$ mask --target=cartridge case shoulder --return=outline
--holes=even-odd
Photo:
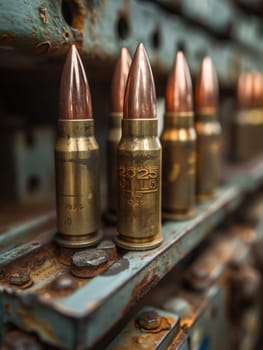
[[[65,153],[72,152],[78,152],[76,153],[95,151],[99,149],[97,142],[94,136],[90,136],[92,137],[84,138],[86,137],[75,138],[71,137],[67,138],[63,138],[61,137],[57,139],[55,147],[55,151],[58,152],[67,152]]]

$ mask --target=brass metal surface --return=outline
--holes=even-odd
[[[232,150],[234,159],[240,161],[245,161],[250,159],[258,153],[263,149],[262,133],[263,117],[263,109],[242,109],[237,112],[232,128]]]
[[[238,107],[239,107],[232,126],[233,138],[232,143],[233,157],[235,160],[242,161],[248,160],[263,150],[263,141],[262,137],[263,129],[263,77],[261,73],[253,71],[251,72],[241,74],[238,81],[237,92]]]
[[[205,57],[202,62],[195,90],[195,110],[196,112],[195,125],[197,137],[196,150],[196,193],[199,201],[205,201],[214,198],[218,182],[219,174],[219,157],[220,141],[221,127],[218,120],[218,100],[219,96],[218,89],[218,82],[216,72],[212,61],[210,57]]]
[[[121,130],[122,113],[116,114],[118,113],[112,113],[109,118],[109,128],[107,136],[107,184],[108,188],[107,195],[107,201],[108,209],[105,215],[106,220],[112,223],[116,223],[117,219],[118,194],[117,176],[118,172],[117,165],[117,151],[121,136],[122,131]]]
[[[217,185],[218,185],[220,161],[219,155],[220,149],[220,143],[221,127],[217,119],[217,115],[204,115],[198,114],[196,117],[196,121],[195,125],[197,137],[196,148],[196,191],[197,197],[199,201],[204,201],[208,200],[213,199],[216,194]]]
[[[157,246],[162,242],[161,229],[161,146],[157,134],[157,119],[123,119],[122,138],[119,145],[118,152],[119,194],[119,202],[118,221],[117,225],[118,235],[116,239],[116,243],[123,248],[133,250],[142,250],[151,249]]]
[[[58,229],[57,242],[61,245],[67,247],[80,247],[93,245],[99,241],[102,234],[98,231],[99,227],[100,190],[99,189],[99,151],[97,143],[94,136],[93,123],[93,119],[88,120],[58,120],[58,135],[55,152],[56,172],[57,223]]]
[[[165,219],[178,220],[189,218],[195,215],[194,207],[195,205],[195,184],[196,150],[196,134],[193,122],[193,113],[179,115],[166,113],[165,118],[165,126],[161,138],[161,142],[163,150],[163,173],[162,196],[162,202],[163,216]]]

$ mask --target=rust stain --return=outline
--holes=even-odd
[[[7,33],[3,34],[0,35],[0,40],[1,44],[3,44],[7,45],[14,41],[15,39],[14,37]]]
[[[160,279],[158,275],[154,275],[153,277],[149,276],[145,276],[134,288],[131,294],[130,300],[122,312],[122,315],[125,315],[131,307],[135,306],[138,302],[140,300],[155,286],[157,285]]]
[[[40,321],[39,319],[35,319],[34,315],[33,314],[28,312],[27,309],[25,309],[19,305],[18,306],[16,312],[21,318],[28,329],[31,330],[42,329],[47,334],[49,339],[53,339],[54,343],[58,345],[59,341],[54,333],[52,328],[50,324],[49,325],[48,320],[44,321]]]
[[[48,24],[48,12],[47,8],[43,5],[42,4],[39,8],[39,16],[41,20],[43,23],[44,24]]]
[[[39,43],[33,48],[33,52],[38,55],[45,54],[49,52],[52,45],[50,41],[48,40],[46,41],[44,41]]]

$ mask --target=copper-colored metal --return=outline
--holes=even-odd
[[[253,82],[252,81],[252,75],[249,73],[241,73],[238,79],[237,88],[237,102],[239,109],[243,109],[250,108],[251,106],[251,94]]]
[[[154,81],[152,73],[150,66],[149,60],[142,43],[141,42],[138,46],[133,59],[128,78],[125,92],[124,103],[124,118],[133,119],[145,119],[156,118],[156,94]]]
[[[176,59],[169,77],[166,90],[166,102],[165,125],[161,137],[161,141],[163,149],[163,175],[162,192],[163,216],[165,219],[180,220],[192,217],[194,215],[195,197],[195,191],[196,135],[194,127],[193,118],[192,86],[190,75],[186,60],[182,52],[177,52]]]
[[[72,45],[71,49],[70,49],[63,69],[60,86],[59,113],[59,119],[67,119],[71,120],[86,119],[92,119],[92,105],[89,87],[84,68],[82,62],[75,45]]]
[[[252,71],[254,72],[247,72],[241,74],[238,80],[237,97],[239,109],[256,108],[262,108],[263,104],[263,89],[262,74],[258,72]]]
[[[233,151],[233,155],[236,160],[248,160],[263,149],[262,132],[263,134],[263,78],[261,73],[257,72],[249,72],[241,74],[238,81],[237,94],[237,98],[238,110],[233,125],[233,142],[232,147]]]
[[[118,235],[116,238],[116,242],[120,247],[131,250],[144,250],[153,248],[157,246],[162,242],[161,229],[161,146],[157,134],[156,103],[155,87],[151,69],[146,53],[142,44],[139,44],[133,59],[128,78],[126,87],[124,105],[124,117],[122,123],[122,137],[118,148],[119,200],[119,207],[117,227]]]
[[[115,68],[112,81],[111,88],[111,109],[110,109],[112,114],[118,114],[123,115],[123,109],[125,89],[131,63],[131,56],[126,48],[122,48],[119,55]]]
[[[112,81],[111,90],[111,112],[109,118],[109,126],[107,138],[107,186],[108,184],[107,200],[108,208],[104,218],[110,223],[116,223],[117,219],[116,213],[117,213],[118,192],[117,179],[117,150],[119,142],[121,138],[121,121],[123,117],[123,108],[125,89],[131,61],[130,54],[126,48],[122,48],[116,65]]]
[[[217,114],[218,110],[218,94],[219,96],[218,87],[218,81],[215,69],[212,61],[210,57],[205,57],[202,62],[195,90],[195,109],[196,113],[201,114]]]
[[[183,53],[179,51],[176,56],[176,59],[174,63],[171,71],[169,75],[166,90],[165,101],[165,105],[166,113],[178,114],[187,113],[193,113],[192,85],[191,78],[188,66]]]
[[[197,136],[197,151],[196,182],[196,190],[198,201],[204,201],[209,200],[215,196],[219,174],[219,157],[220,141],[221,127],[218,120],[218,82],[215,69],[212,61],[209,57],[205,57],[202,61],[200,71],[195,90],[195,99],[196,119],[195,123]]]
[[[69,247],[78,247],[89,246],[97,243],[101,239],[101,234],[98,230],[99,226],[99,199],[100,195],[99,186],[99,151],[97,143],[94,136],[94,126],[92,116],[92,109],[89,88],[84,69],[79,56],[75,47],[73,46],[68,55],[62,76],[60,90],[60,112],[57,127],[57,139],[55,151],[56,181],[57,223],[58,233],[56,237],[57,242],[62,246]]]

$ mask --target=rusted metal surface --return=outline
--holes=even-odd
[[[234,6],[224,1],[211,0],[201,6],[198,1],[176,1],[181,4],[177,13],[173,13],[174,2],[168,0],[150,1],[145,2],[134,0],[110,0],[98,1],[76,0],[63,0],[56,2],[49,0],[13,0],[8,2],[4,1],[0,4],[1,17],[0,22],[0,45],[3,50],[0,61],[0,65],[4,66],[9,65],[13,66],[20,62],[30,67],[34,63],[45,62],[49,63],[49,59],[59,58],[66,53],[73,42],[82,50],[85,57],[98,62],[102,68],[106,59],[112,60],[117,57],[120,47],[127,47],[132,54],[139,40],[144,43],[156,73],[161,74],[167,73],[173,61],[175,47],[184,48],[190,63],[191,71],[196,74],[199,64],[200,58],[205,55],[211,56],[216,64],[221,82],[228,84],[233,84],[239,72],[246,69],[263,69],[259,54],[263,49],[259,36],[259,19],[249,16],[245,16]],[[242,50],[244,44],[253,49],[256,54],[252,55]],[[232,38],[233,42],[218,41],[217,37]],[[200,29],[200,23],[207,31]],[[183,19],[177,15],[182,14]]]
[[[64,249],[60,250],[52,243],[47,243],[42,247],[40,241],[37,249],[30,254],[5,266],[5,272],[1,279],[3,302],[6,309],[5,320],[16,324],[23,329],[34,331],[48,343],[58,346],[66,346],[69,350],[73,345],[79,347],[84,346],[89,348],[97,342],[122,316],[157,284],[161,278],[187,254],[194,246],[200,242],[223,217],[234,210],[241,200],[240,194],[235,188],[228,188],[218,193],[218,198],[213,204],[200,206],[197,216],[192,220],[176,224],[167,223],[163,226],[164,244],[157,249],[148,252],[134,253],[127,253],[119,260],[114,263],[109,271],[115,267],[115,272],[107,274],[107,271],[100,275],[91,279],[82,279],[71,276],[76,280],[67,291],[61,293],[59,288],[54,288],[55,281],[60,275],[67,274],[70,268],[70,252]],[[18,265],[24,268],[30,268],[30,277],[33,282],[32,286],[25,289],[10,284],[9,277]],[[48,324],[43,321],[48,319]],[[28,241],[28,247],[32,247]],[[98,323],[102,327],[96,327]],[[13,253],[11,248],[9,254]]]
[[[7,330],[5,333],[4,337],[4,341],[2,349],[5,350],[26,350],[24,349],[31,350],[44,350],[43,344],[41,345],[37,338],[34,336],[25,333],[19,330],[15,329],[16,330]]]
[[[53,221],[53,230],[48,239],[41,230],[41,226],[34,228],[37,239],[32,237],[32,232],[27,236],[24,231],[20,231],[22,238],[17,231],[14,237],[22,242],[22,251],[12,240],[7,241],[4,231],[0,238],[5,242],[9,242],[5,251],[1,258],[1,272],[0,276],[2,305],[5,309],[3,322],[11,322],[28,331],[34,331],[49,344],[60,346],[66,346],[70,350],[73,346],[90,348],[104,335],[140,300],[188,253],[211,232],[212,228],[224,219],[228,213],[232,213],[243,200],[243,187],[236,186],[219,190],[217,198],[214,202],[197,207],[197,217],[186,222],[177,223],[167,222],[162,227],[164,239],[163,245],[155,250],[144,252],[128,253],[118,252],[116,259],[109,268],[92,279],[78,278],[70,274],[71,256],[77,251],[64,248],[59,248],[51,241],[55,230]],[[216,267],[217,258],[222,263],[228,259],[235,246],[230,242],[235,241],[235,235],[239,235],[245,243],[254,244],[255,236],[236,228],[224,244],[216,241],[213,253],[213,259],[209,260],[208,268],[204,267],[202,260],[194,275],[195,282],[203,279],[202,290],[209,288],[216,281],[220,280],[220,271]],[[17,272],[18,267],[29,273],[33,284],[24,289],[20,286],[16,286],[10,283],[10,277]],[[111,242],[103,242],[98,249],[108,250],[114,248]],[[45,224],[50,221],[51,227],[54,217],[46,215],[46,221],[42,218],[39,222]],[[259,215],[261,206],[252,210]],[[243,257],[242,249],[236,249]],[[189,312],[185,306],[185,316]],[[198,302],[198,306],[202,307],[202,302]]]
[[[142,349],[155,350],[165,350],[169,344],[179,331],[179,317],[175,314],[153,308],[145,308],[133,319],[131,320],[121,332],[107,348],[107,350],[127,350],[134,349],[138,350]]]

